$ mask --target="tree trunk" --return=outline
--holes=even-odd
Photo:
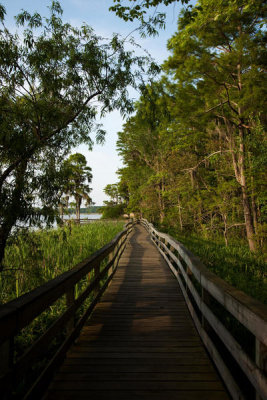
[[[244,141],[245,135],[244,128],[239,124],[239,138],[240,142],[239,147],[238,164],[240,177],[240,181],[242,192],[242,197],[244,214],[247,238],[250,250],[253,252],[255,252],[257,248],[255,238],[255,233],[253,225],[253,217],[248,195],[248,190],[246,182],[245,159],[245,146]],[[240,93],[242,90],[242,83],[241,60],[237,65],[237,69],[238,89]],[[242,109],[239,105],[238,112],[240,123],[241,125],[242,119]],[[242,27],[238,26],[239,35],[242,36]]]
[[[60,202],[59,204],[59,208],[60,216],[63,222],[64,211],[64,208],[63,203]]]
[[[250,174],[251,193],[251,205],[253,221],[254,230],[257,238],[258,234],[258,219],[256,203],[255,188],[254,183],[254,179],[252,169],[251,161],[251,157],[250,152],[248,155]]]
[[[6,243],[10,233],[10,231],[4,221],[0,229],[0,271],[4,270],[3,269],[3,265],[2,263],[5,255],[5,251]]]
[[[227,232],[228,234],[227,220],[227,216],[226,214],[222,214],[222,216],[224,224],[224,231],[223,231],[226,248],[228,245],[228,239]]]
[[[255,233],[253,225],[253,217],[248,195],[248,190],[246,182],[245,165],[245,156],[244,135],[244,131],[241,126],[239,129],[239,136],[240,140],[239,153],[238,161],[239,167],[240,181],[242,192],[243,207],[244,213],[246,231],[249,247],[252,252],[255,252],[257,248],[255,238]]]
[[[179,218],[180,228],[182,232],[183,230],[183,223],[181,210],[180,199],[179,193],[177,197],[178,201],[178,208]]]
[[[232,157],[235,175],[238,182],[241,186],[243,211],[245,222],[247,240],[248,240],[249,247],[252,252],[256,252],[256,246],[255,235],[253,224],[253,218],[250,204],[248,195],[248,191],[246,181],[245,171],[244,152],[243,134],[244,133],[240,132],[240,141],[241,139],[239,152],[238,163],[234,152],[232,153]]]
[[[247,238],[250,250],[254,253],[257,249],[255,237],[255,234],[253,226],[253,221],[251,209],[248,196],[247,193],[247,189],[245,184],[241,186],[242,190],[243,207],[244,211],[245,223]]]
[[[12,194],[8,209],[5,211],[3,221],[0,227],[0,271],[4,270],[3,269],[3,260],[4,258],[6,245],[12,229],[19,217],[21,210],[21,198],[24,186],[25,173],[27,166],[27,161],[25,161],[19,165],[16,171],[15,176],[15,185]]]
[[[162,183],[162,182],[158,184],[158,188],[157,193],[158,201],[159,215],[160,223],[162,223],[165,217],[165,210],[164,212],[165,206],[163,196],[162,197],[164,190]]]
[[[76,218],[78,221],[79,217],[79,213],[80,209],[79,202],[79,195],[76,195],[75,198],[75,208]]]

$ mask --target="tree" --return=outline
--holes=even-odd
[[[170,115],[166,106],[166,93],[164,93],[164,87],[161,82],[152,82],[143,89],[139,102],[136,105],[136,114],[128,120],[124,127],[124,130],[118,134],[119,138],[117,145],[120,154],[123,158],[125,163],[129,166],[134,175],[135,173],[136,164],[143,165],[143,171],[141,176],[146,175],[147,186],[142,188],[143,198],[149,196],[145,202],[143,200],[143,207],[151,207],[155,200],[158,204],[158,212],[161,223],[164,219],[165,201],[165,171],[164,167],[168,153],[164,150],[163,138],[167,124],[168,124]],[[131,194],[135,190],[129,190]],[[134,196],[136,197],[138,190]]]
[[[120,182],[113,184],[108,184],[104,189],[104,193],[111,199],[103,202],[105,205],[102,209],[102,218],[116,218],[120,217],[123,213],[127,205],[129,199],[129,195],[127,185],[126,186],[122,179]]]
[[[61,163],[72,147],[82,142],[92,145],[91,132],[95,130],[97,140],[103,140],[104,134],[102,128],[93,122],[98,111],[101,115],[114,109],[120,110],[123,114],[133,109],[128,96],[129,84],[136,88],[143,83],[147,67],[148,72],[158,71],[155,65],[146,57],[135,56],[133,52],[125,49],[125,41],[115,34],[111,40],[103,39],[93,33],[93,29],[85,24],[79,29],[61,21],[62,10],[58,1],[52,1],[49,18],[43,18],[37,13],[30,15],[26,10],[17,16],[17,25],[25,27],[23,38],[9,32],[4,25],[4,7],[0,9],[2,28],[0,32],[0,77],[1,81],[0,102],[1,109],[0,128],[0,266],[2,261],[7,240],[16,224],[28,222],[35,223],[43,216],[48,220],[54,218],[60,185],[59,172]],[[49,177],[54,178],[49,185]]]
[[[87,166],[87,162],[85,156],[79,153],[71,154],[68,159],[64,163],[63,168],[64,172],[63,173],[65,177],[66,181],[64,192],[68,197],[73,196],[75,200],[76,216],[77,219],[80,219],[80,211],[82,200],[86,200],[86,206],[92,204],[92,201],[89,195],[91,190],[89,184],[92,180],[91,168]]]
[[[118,204],[122,202],[122,198],[121,198],[118,184],[108,184],[104,189],[104,193],[111,198],[111,200],[114,204]]]
[[[136,114],[128,120],[119,136],[118,147],[126,166],[120,171],[129,188],[129,207],[133,207],[155,222],[163,222],[181,230],[198,232],[207,237],[220,234],[224,237],[226,245],[235,233],[247,239],[251,252],[263,243],[266,213],[266,188],[264,184],[266,177],[266,120],[264,114],[266,70],[264,59],[264,43],[266,34],[263,27],[264,10],[257,1],[217,2],[210,0],[203,0],[191,10],[185,9],[179,21],[178,31],[169,42],[169,48],[172,54],[162,67],[166,74],[161,80],[146,88],[136,106]]]
[[[251,251],[256,251],[255,228],[253,221],[252,208],[248,184],[248,173],[247,162],[248,152],[246,144],[248,138],[252,132],[254,120],[264,108],[262,100],[265,96],[262,90],[262,85],[265,80],[263,54],[265,33],[261,29],[265,11],[260,2],[252,0],[248,2],[241,0],[234,2],[227,1],[217,2],[210,0],[203,0],[190,11],[186,11],[180,21],[178,33],[170,40],[169,47],[174,53],[165,64],[166,70],[173,71],[174,77],[182,82],[190,82],[198,86],[199,90],[205,97],[205,112],[210,113],[210,119],[215,118],[223,123],[217,123],[217,127],[228,142],[228,150],[231,154],[235,177],[241,188],[243,209],[248,243]]]

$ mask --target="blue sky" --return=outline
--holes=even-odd
[[[111,113],[101,120],[107,132],[105,145],[95,145],[93,151],[89,152],[85,146],[80,146],[72,152],[79,152],[85,155],[93,173],[92,191],[91,196],[96,205],[101,205],[106,198],[103,190],[106,185],[117,181],[116,171],[123,165],[116,151],[117,132],[121,130],[123,123],[120,113],[115,111]],[[113,0],[62,0],[61,5],[63,9],[63,20],[69,22],[75,26],[79,26],[84,22],[93,27],[96,33],[105,37],[111,37],[114,32],[119,33],[125,36],[135,29],[137,25],[133,23],[127,23],[118,18],[114,13],[109,12],[109,7],[113,4]],[[159,10],[167,12],[167,19],[166,30],[160,31],[159,36],[154,38],[141,39],[137,33],[133,35],[138,43],[145,49],[149,51],[153,58],[159,63],[163,62],[168,56],[166,45],[168,40],[176,30],[179,11],[179,5],[176,3],[167,7],[162,6]],[[42,15],[47,14],[47,6],[51,3],[47,0],[0,0],[0,3],[5,6],[7,13],[5,21],[7,27],[13,31],[17,29],[13,17],[19,13],[22,8],[28,11],[37,11]],[[137,93],[132,94],[137,97]]]

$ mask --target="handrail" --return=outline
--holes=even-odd
[[[267,399],[267,393],[267,307],[263,304],[230,285],[206,268],[199,259],[195,256],[182,244],[167,234],[157,231],[152,224],[141,218],[140,223],[146,228],[161,254],[162,254],[179,283],[197,329],[205,345],[222,376],[229,391],[234,399],[244,399],[243,395],[212,338],[216,335],[228,350],[250,382],[255,389],[258,398]],[[213,298],[237,320],[246,327],[249,332],[255,336],[255,360],[252,360],[228,330],[213,312],[210,303]],[[198,282],[201,288],[200,295],[193,280]]]
[[[3,399],[8,399],[11,392],[27,374],[33,363],[39,357],[45,355],[48,346],[64,328],[68,331],[65,339],[56,353],[45,367],[42,373],[29,389],[24,399],[37,399],[41,389],[52,374],[55,367],[64,356],[68,348],[76,337],[102,294],[112,278],[125,247],[127,239],[135,222],[131,221],[124,225],[124,230],[118,234],[113,240],[89,257],[78,264],[70,270],[26,294],[0,307],[0,388]],[[14,363],[14,337],[44,311],[64,295],[66,295],[66,309],[31,347]],[[92,293],[94,298],[83,314],[76,323],[75,321],[76,312]],[[75,285],[85,277],[89,277],[87,286],[79,296],[75,299]],[[107,264],[100,269],[100,263],[109,257]],[[104,282],[101,281],[108,275]]]

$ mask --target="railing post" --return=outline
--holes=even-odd
[[[173,257],[169,257],[169,260],[173,266],[177,273],[178,274],[180,273],[180,269],[178,265],[176,264],[172,258]],[[171,244],[169,249],[170,251],[174,256],[175,254],[174,255],[175,250],[175,249]],[[178,257],[177,257],[178,259],[180,258]]]
[[[267,375],[267,346],[266,346],[255,337],[255,360],[256,364],[265,376]],[[263,400],[257,392],[256,394],[256,400]]]
[[[13,338],[9,339],[8,339],[1,344],[0,347],[0,376],[4,375],[12,366],[13,364],[13,353],[14,347],[13,342],[14,342]]]
[[[96,279],[100,272],[100,263],[98,263],[94,268],[94,278]],[[99,283],[97,283],[95,288],[94,291],[95,296],[97,295],[100,290],[100,281],[97,282]]]
[[[164,243],[167,248],[168,248],[168,241],[165,237],[164,239]],[[165,248],[164,251],[167,256],[169,260],[169,258],[170,258],[167,250]]]
[[[113,270],[117,267],[119,260],[119,251],[114,261]],[[119,250],[122,240],[122,238],[120,238],[116,247],[116,251]]]
[[[0,345],[0,377],[5,375],[12,368],[13,362],[14,345],[14,341],[13,337],[9,339],[8,339]],[[1,395],[3,400],[7,400],[12,389],[12,383],[11,378],[5,378],[5,381],[3,382],[3,386],[1,389]]]
[[[108,263],[111,262],[112,258],[113,260],[114,252],[114,248],[109,254],[108,259]],[[108,271],[108,278],[109,278],[113,271],[114,261],[113,263],[110,267]]]
[[[208,291],[202,287],[201,288],[201,295],[202,303],[203,303],[208,306],[210,303],[211,297]],[[203,310],[201,310],[201,324],[203,329],[208,333],[210,329],[210,326],[206,319],[204,315]]]
[[[191,274],[192,276],[192,273],[189,267],[188,266],[187,264],[186,266],[186,272],[185,270],[187,277],[188,280],[190,276]],[[188,284],[186,279],[186,292],[188,292]]]
[[[71,307],[74,303],[75,299],[74,285],[67,293],[66,291],[66,302],[67,308]],[[72,330],[73,330],[75,325],[74,314],[73,314],[69,320],[66,326],[67,328],[67,334],[70,334]]]

